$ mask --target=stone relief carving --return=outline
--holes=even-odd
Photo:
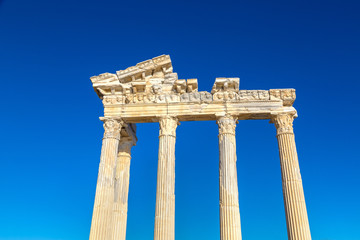
[[[238,92],[239,90],[239,78],[216,78],[211,92],[213,95],[213,100],[216,101],[236,101],[240,100]]]
[[[244,101],[259,100],[270,100],[269,91],[263,90],[239,90],[240,100]]]
[[[181,102],[196,102],[198,103],[203,102],[208,103],[212,101],[212,95],[208,92],[204,91],[202,92],[197,92],[185,93],[181,95],[180,96]]]
[[[103,105],[128,104],[159,103],[173,103],[180,102],[209,103],[213,101],[216,102],[236,102],[259,101],[283,101],[284,106],[291,106],[295,100],[295,93],[290,89],[285,89],[273,91],[274,90],[241,90],[237,92],[232,92],[220,91],[213,94],[205,91],[197,92],[185,92],[181,94],[177,93],[165,93],[161,91],[161,86],[155,85],[152,91],[147,93],[142,91],[130,94],[122,94],[103,96]]]
[[[214,101],[231,101],[229,102],[239,101],[240,99],[240,97],[238,93],[236,92],[229,92],[225,91],[223,92],[218,92],[214,93],[213,98]]]
[[[285,107],[286,106],[292,106],[296,98],[296,96],[295,89],[270,89],[269,94],[270,92],[270,99],[272,100],[281,99],[283,102]]]
[[[239,90],[240,78],[216,78],[211,93],[204,91],[198,92],[198,79],[178,79],[177,73],[174,73],[170,57],[167,55],[163,55],[137,64],[124,70],[117,71],[116,74],[106,73],[91,77],[95,91],[103,101],[103,105],[131,104],[162,103],[200,103],[223,102],[273,101],[282,101],[284,106],[292,106],[296,97],[294,89],[249,90]]]

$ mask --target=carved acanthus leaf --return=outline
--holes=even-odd
[[[105,119],[104,122],[103,126],[105,131],[104,134],[104,139],[107,138],[111,138],[120,139],[120,133],[121,129],[124,124],[122,120],[109,118],[110,119]]]
[[[231,116],[223,116],[218,119],[217,122],[219,129],[219,135],[226,134],[231,134],[235,135],[235,131],[236,127],[237,119]]]
[[[160,136],[163,135],[169,135],[176,136],[176,129],[179,124],[178,118],[170,116],[167,116],[165,117],[160,118],[159,122],[160,128]]]
[[[274,115],[271,119],[272,121],[275,125],[277,130],[277,134],[289,133],[293,133],[293,125],[294,115],[292,114],[277,114],[279,115]]]

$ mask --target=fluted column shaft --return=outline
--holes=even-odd
[[[175,240],[175,152],[176,130],[179,121],[173,117],[165,117],[160,119],[159,123],[160,125],[158,163],[157,185],[155,219],[154,240]]]
[[[90,240],[107,240],[111,239],[112,227],[112,218],[114,195],[114,171],[120,137],[120,131],[123,124],[121,121],[112,119],[106,119],[104,122],[104,127],[105,131],[103,139],[102,146],[99,168],[93,214],[90,233]]]
[[[241,229],[239,205],[238,195],[237,172],[236,163],[237,159],[236,152],[236,141],[235,137],[236,119],[230,116],[226,116],[218,119],[217,123],[219,128],[219,151],[220,155],[219,168],[219,174],[220,212],[220,240],[241,240]]]
[[[282,114],[280,115],[276,115],[271,119],[275,124],[277,131],[277,136],[279,149],[281,168],[283,192],[287,225],[288,237],[289,240],[310,240],[311,236],[310,231],[307,213],[303,188],[298,159],[293,129],[293,115],[289,114]]]
[[[122,137],[119,144],[119,148],[116,165],[115,172],[114,195],[113,218],[113,223],[112,240],[125,240],[126,238],[127,215],[128,205],[128,197],[129,187],[130,171],[131,149],[134,144],[133,138],[129,137]]]

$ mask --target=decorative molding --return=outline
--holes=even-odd
[[[240,97],[240,101],[245,101],[262,100],[270,100],[270,95],[268,90],[240,90],[239,93]]]
[[[219,119],[217,121],[217,122],[219,129],[219,135],[228,134],[230,134],[235,135],[235,131],[236,127],[237,119],[232,116],[228,115],[217,118]]]
[[[98,95],[103,101],[104,106],[131,104],[164,103],[174,103],[185,102],[192,103],[229,102],[239,102],[261,101],[265,102],[272,101],[282,101],[284,106],[292,106],[296,98],[295,89],[248,90],[239,90],[240,78],[216,78],[213,86],[211,92],[202,91],[198,91],[198,79],[178,79],[177,73],[173,72],[172,62],[169,55],[163,55],[137,64],[124,70],[117,71],[116,74],[108,73],[101,74],[90,78],[93,84],[94,89]]]
[[[176,129],[179,124],[180,124],[177,118],[172,116],[167,116],[159,119],[160,130],[159,135],[159,136],[166,135],[176,136]]]
[[[277,135],[283,134],[286,133],[293,134],[293,125],[294,115],[292,114],[278,114],[272,116],[271,121],[275,124],[277,131]]]
[[[276,99],[281,99],[283,102],[284,106],[292,106],[296,98],[296,93],[295,89],[270,89],[269,91],[271,100]]]
[[[291,106],[295,100],[295,89],[260,90],[241,90],[237,92],[231,91],[219,91],[212,94],[206,91],[196,92],[198,91],[189,92],[185,92],[181,94],[173,92],[165,93],[161,91],[161,86],[153,86],[153,92],[140,92],[124,94],[119,94],[107,95],[103,97],[103,102],[104,106],[131,104],[163,103],[177,103],[181,102],[194,103],[228,102],[259,102],[278,101],[282,101],[284,106]]]
[[[208,103],[213,101],[213,97],[209,92],[203,91],[201,92],[194,92],[181,94],[180,97],[181,102],[195,102],[199,103],[201,102]]]

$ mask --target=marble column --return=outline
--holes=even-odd
[[[114,174],[115,164],[117,157],[118,148],[120,137],[120,133],[123,123],[122,121],[113,119],[104,119],[104,127],[105,131],[103,139],[98,176],[94,207],[89,240],[107,240],[111,239],[112,227],[112,219],[114,195]]]
[[[288,237],[289,240],[310,240],[311,238],[303,188],[295,142],[293,128],[293,122],[294,116],[291,114],[281,114],[272,116],[272,121],[275,125],[277,130],[277,135],[279,150],[281,167],[283,192],[287,225]]]
[[[178,123],[177,118],[168,116],[160,119],[159,122],[160,126],[159,143],[158,163],[157,184],[155,219],[154,240],[174,240],[175,236],[175,152],[176,130]]]
[[[219,175],[220,211],[220,240],[241,240],[241,229],[239,205],[238,195],[237,172],[236,163],[237,159],[236,152],[236,141],[235,137],[236,119],[231,116],[223,116],[218,119],[217,122],[219,129],[219,151],[220,155],[219,168]]]
[[[125,240],[126,238],[127,215],[128,205],[128,197],[129,187],[130,171],[131,149],[135,144],[135,141],[130,137],[121,137],[117,158],[115,170],[114,196],[113,217],[113,221],[112,240]]]

